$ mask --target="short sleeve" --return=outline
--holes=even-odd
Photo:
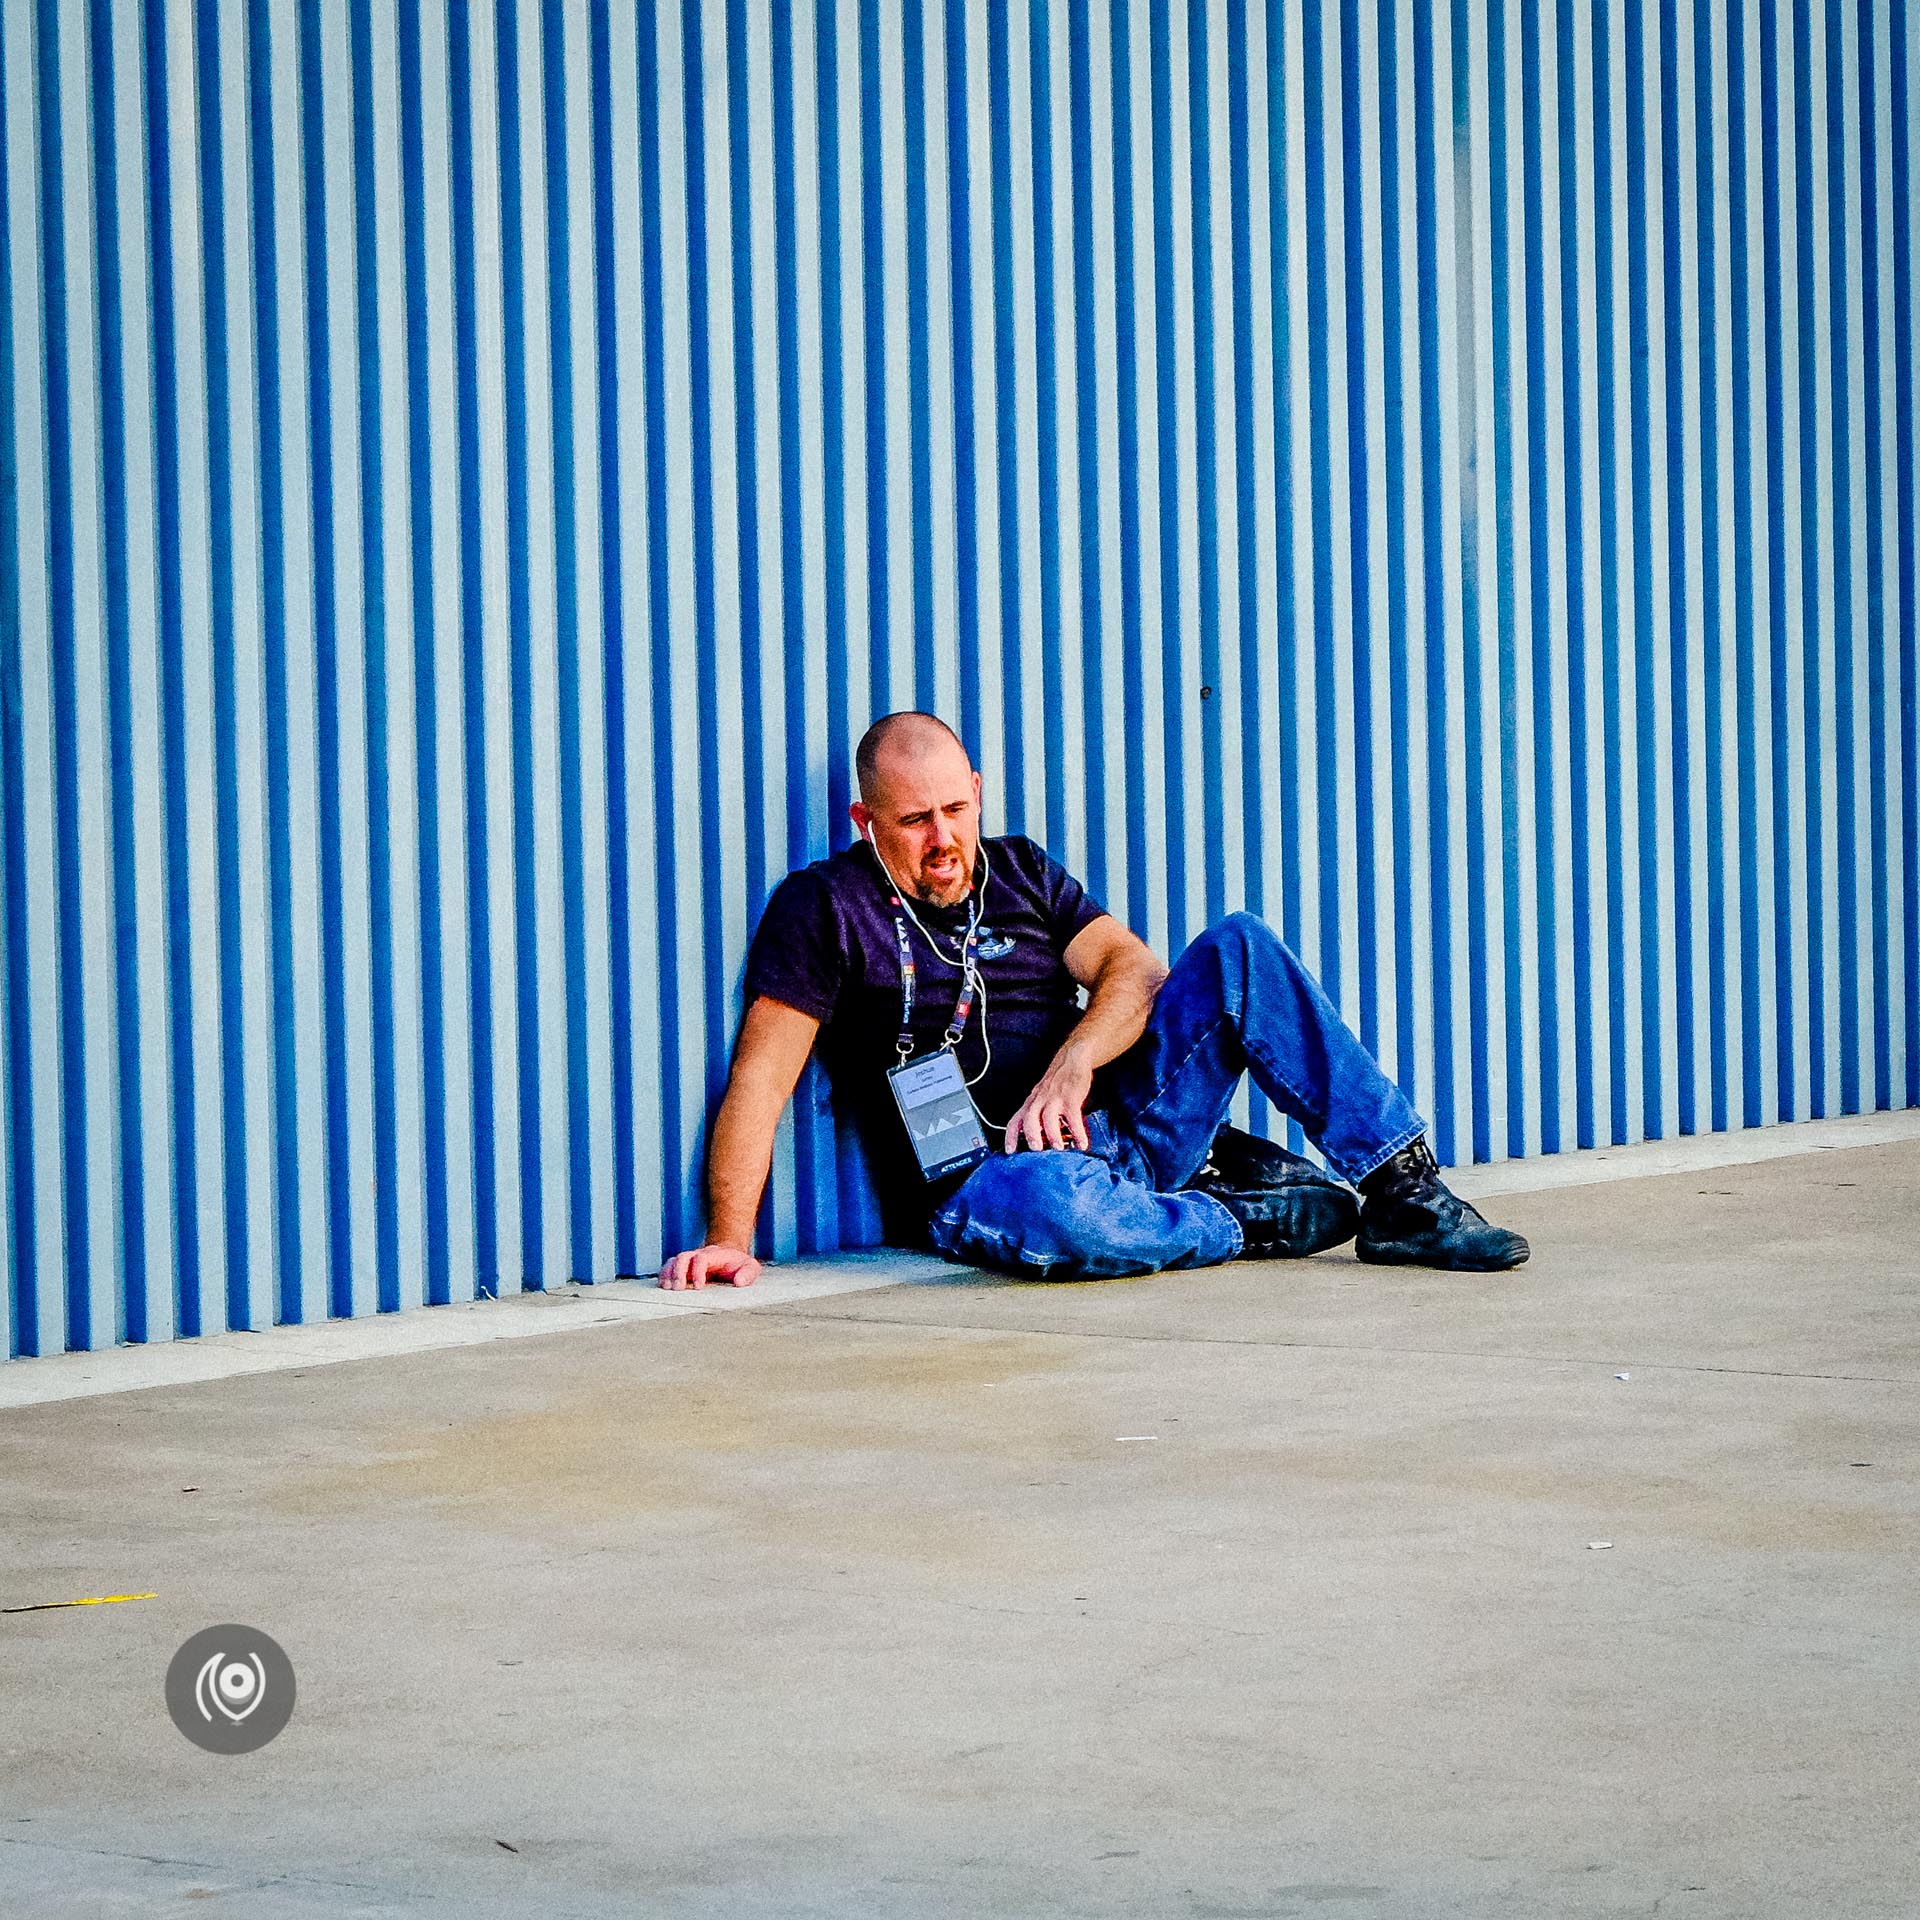
[[[746,1001],[767,996],[823,1022],[831,1016],[844,983],[846,964],[828,884],[820,873],[805,868],[784,879],[769,899],[749,948],[744,985]]]
[[[1044,906],[1056,952],[1062,952],[1088,924],[1105,916],[1108,910],[1089,893],[1081,882],[1031,838],[1016,835],[1013,842],[1020,848],[1023,863]]]

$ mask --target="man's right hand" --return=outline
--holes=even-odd
[[[744,1247],[751,1243],[781,1114],[800,1077],[821,1022],[768,996],[757,996],[749,1005],[735,1052],[727,1089],[714,1121],[708,1157],[708,1244],[673,1256],[660,1271],[658,1284],[666,1289],[698,1288],[722,1279],[740,1288],[754,1283],[762,1266]],[[734,1242],[723,1237],[730,1226],[736,1232]]]
[[[726,1280],[738,1288],[750,1285],[760,1275],[762,1263],[749,1253],[730,1245],[715,1243],[677,1254],[660,1270],[659,1287],[674,1290],[703,1287],[710,1281]]]

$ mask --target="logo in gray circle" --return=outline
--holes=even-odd
[[[166,1674],[166,1703],[176,1726],[187,1738],[207,1751],[224,1754],[251,1752],[267,1745],[287,1725],[295,1705],[296,1685],[292,1664],[279,1644],[263,1632],[244,1625],[228,1624],[207,1628],[191,1636],[174,1654]]]

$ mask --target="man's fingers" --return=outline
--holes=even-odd
[[[664,1289],[679,1290],[704,1288],[710,1281],[726,1279],[736,1286],[752,1285],[762,1271],[762,1263],[751,1255],[731,1246],[718,1245],[684,1251],[672,1257],[660,1270],[659,1285]]]
[[[670,1290],[683,1290],[687,1288],[704,1286],[712,1256],[705,1248],[684,1251],[672,1257],[661,1271],[660,1286]]]
[[[1011,1154],[1021,1143],[1035,1151],[1073,1147],[1083,1152],[1090,1152],[1090,1138],[1080,1101],[1070,1095],[1047,1096],[1037,1088],[1006,1125],[1004,1147]]]
[[[1004,1145],[1007,1152],[1015,1152],[1020,1143],[1035,1151],[1076,1147],[1083,1152],[1090,1151],[1090,1140],[1080,1103],[1066,1096],[1044,1098],[1037,1090],[1011,1119],[1005,1130]]]

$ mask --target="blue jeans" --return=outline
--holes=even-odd
[[[1306,968],[1261,919],[1238,912],[1195,940],[1172,967],[1141,1040],[1097,1075],[1087,1117],[1091,1152],[1048,1150],[997,1154],[978,1167],[932,1217],[929,1238],[947,1257],[1039,1278],[1101,1278],[1227,1261],[1243,1249],[1241,1226],[1219,1199],[1181,1188],[1202,1166],[1244,1071],[1274,1105],[1297,1119],[1337,1173],[1354,1183],[1425,1131],[1425,1123],[1352,1033]]]

